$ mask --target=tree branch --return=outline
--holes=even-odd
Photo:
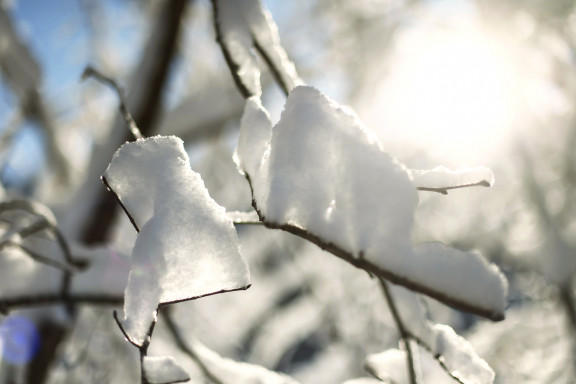
[[[216,35],[216,39],[221,48],[225,61],[230,70],[231,74],[236,85],[239,91],[245,99],[255,96],[250,90],[248,86],[244,84],[242,78],[237,74],[241,66],[235,62],[224,40],[222,31],[219,21],[218,23],[219,9],[218,0],[212,0],[213,8],[213,21],[215,29]]]
[[[67,300],[78,305],[82,304],[91,305],[121,305],[123,302],[123,297],[119,296],[80,294],[71,294],[66,298],[59,293],[49,293],[45,294],[34,294],[23,296],[16,296],[8,298],[0,298],[0,306],[6,311],[17,309],[49,305],[59,305],[65,303]]]
[[[290,87],[286,83],[283,77],[282,77],[280,69],[276,67],[276,66],[266,50],[262,46],[256,37],[252,35],[253,44],[256,50],[265,61],[273,76],[276,81],[287,97],[290,91]]]

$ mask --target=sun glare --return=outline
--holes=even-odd
[[[446,28],[440,28],[432,31],[422,30],[408,32],[397,41],[397,49],[393,56],[389,74],[382,87],[379,96],[374,100],[372,117],[378,120],[373,126],[381,127],[382,137],[397,139],[428,151],[435,157],[449,157],[460,163],[481,162],[504,140],[513,123],[515,92],[515,83],[512,61],[503,47],[477,30],[457,30]]]

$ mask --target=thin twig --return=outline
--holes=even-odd
[[[259,219],[257,214],[253,211],[248,212],[240,211],[230,211],[225,214],[232,220],[235,225],[263,225]]]
[[[221,48],[224,58],[229,68],[234,81],[239,91],[245,99],[247,99],[255,95],[243,81],[238,73],[241,66],[237,63],[234,60],[231,53],[228,48],[224,39],[221,27],[219,21],[218,23],[219,11],[218,0],[212,0],[213,8],[213,18],[216,35],[216,39]]]
[[[476,183],[467,184],[445,187],[417,187],[417,190],[423,191],[434,192],[445,195],[447,195],[449,190],[474,187],[480,186],[485,187],[490,187],[491,185],[488,181],[484,180],[483,180]]]
[[[117,325],[127,341],[137,348],[140,349],[142,348],[142,345],[141,345],[132,339],[127,333],[118,317],[117,311],[115,309],[113,312],[113,317]]]
[[[101,179],[104,184],[109,191],[113,193],[117,201],[125,213],[137,232],[141,232],[133,217],[128,210],[121,200],[117,193],[115,192],[108,182],[105,176],[101,176]]]
[[[197,365],[207,379],[211,382],[215,384],[226,384],[214,375],[202,361],[193,349],[187,345],[184,341],[172,316],[171,310],[169,308],[165,308],[168,310],[163,310],[162,313],[163,317],[166,321],[166,325],[176,344],[179,349],[190,357]]]
[[[0,243],[0,251],[5,247],[14,247],[20,249],[23,253],[27,255],[32,259],[40,263],[53,267],[62,271],[67,272],[73,273],[79,271],[75,268],[67,264],[49,258],[39,254],[20,244],[16,242],[8,240],[4,242]]]
[[[35,294],[23,296],[16,296],[8,298],[0,298],[0,307],[3,307],[6,311],[16,309],[47,305],[59,305],[64,303],[65,299],[58,293],[49,293],[47,294]],[[93,305],[120,305],[124,302],[122,296],[80,294],[71,294],[68,298],[68,300],[78,305],[82,304]]]
[[[120,102],[120,110],[124,119],[128,125],[130,130],[132,134],[136,140],[144,138],[140,131],[135,122],[126,105],[126,101],[124,95],[123,89],[117,84],[115,80],[103,74],[91,66],[87,66],[84,71],[82,75],[82,81],[90,77],[94,77],[97,80],[113,88],[116,92]]]
[[[30,225],[20,229],[17,232],[21,238],[29,237],[43,230],[51,231],[62,252],[64,259],[71,265],[78,268],[82,268],[86,267],[86,260],[75,260],[72,255],[67,241],[59,229],[55,218],[49,208],[39,203],[33,202],[26,200],[15,199],[10,201],[0,203],[0,214],[14,210],[19,210],[41,218]]]
[[[410,341],[411,341],[409,333],[404,325],[395,303],[394,299],[391,293],[387,283],[383,278],[378,278],[387,303],[402,340],[406,350],[408,372],[411,384],[418,384],[418,376],[417,376],[413,353]]]
[[[254,47],[259,54],[263,58],[271,72],[274,78],[287,97],[291,89],[290,88],[283,77],[282,78],[281,69],[277,68],[275,64],[267,52],[254,35],[251,35],[253,42]]]

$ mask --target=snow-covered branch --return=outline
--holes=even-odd
[[[252,203],[261,222],[268,227],[287,231],[305,239],[325,250],[374,275],[432,297],[456,308],[468,311],[496,321],[504,318],[507,284],[501,272],[476,253],[458,251],[437,243],[426,243],[413,246],[410,237],[417,200],[417,189],[405,167],[383,151],[374,133],[364,126],[354,113],[310,87],[297,87],[290,94],[279,122],[273,127],[266,111],[256,97],[247,101],[235,159],[250,184],[253,199]]]
[[[278,83],[286,95],[296,86],[302,83],[280,42],[277,27],[268,11],[264,9],[260,0],[212,0],[214,20],[217,40],[222,50],[224,57],[239,91],[246,98],[261,95],[260,72],[256,56],[251,52],[253,48],[260,54]]]

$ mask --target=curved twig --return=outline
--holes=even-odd
[[[84,80],[90,77],[92,77],[101,82],[113,88],[118,96],[120,103],[120,110],[122,114],[124,119],[127,123],[131,132],[135,139],[142,139],[143,137],[141,133],[127,107],[123,89],[117,84],[115,80],[103,74],[97,70],[90,66],[87,66],[84,71],[81,78]]]
[[[226,384],[213,374],[197,355],[194,350],[185,343],[172,316],[171,310],[168,307],[166,311],[162,311],[162,315],[166,322],[167,327],[175,342],[178,348],[192,359],[207,379],[211,382],[215,384]]]

